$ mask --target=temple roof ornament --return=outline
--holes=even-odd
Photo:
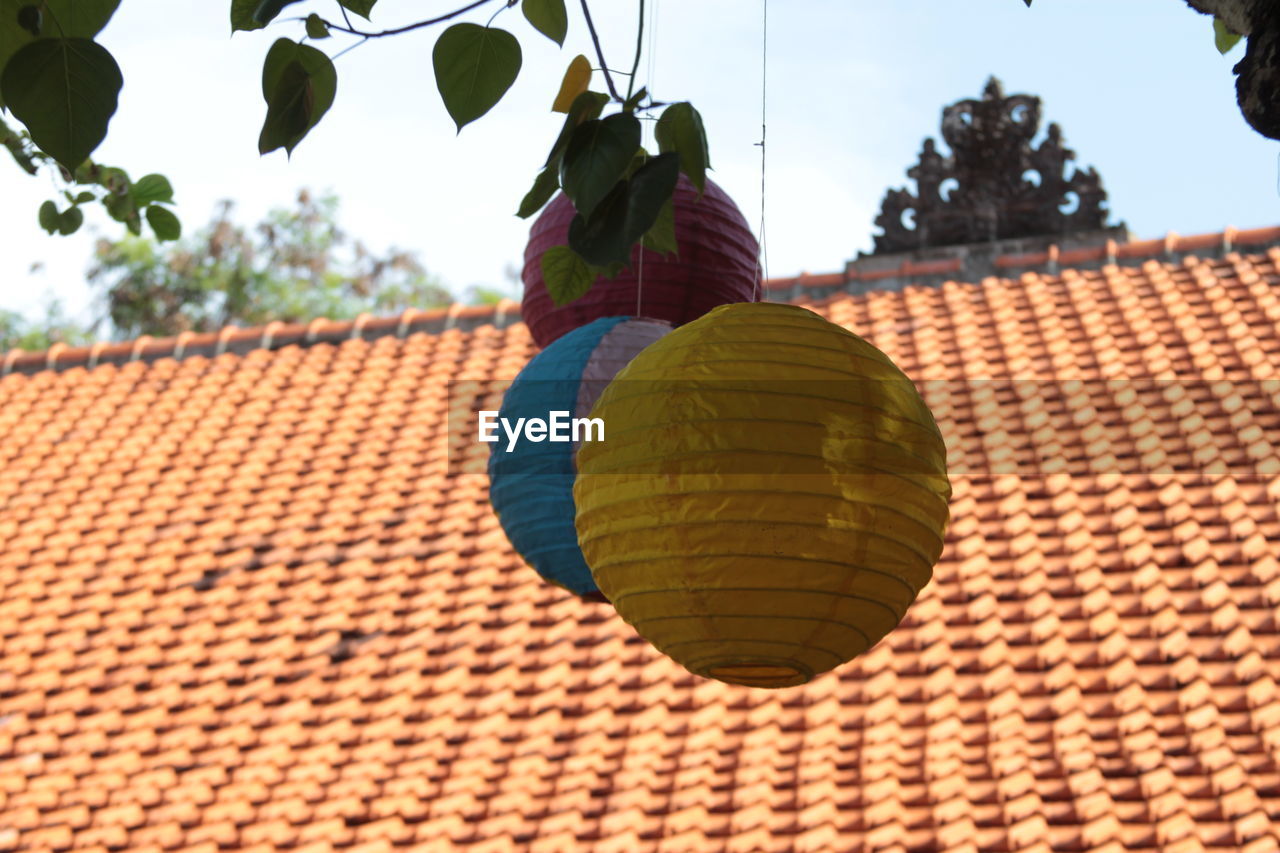
[[[875,254],[909,252],[927,248],[1033,237],[1059,236],[1107,228],[1106,193],[1094,168],[1068,170],[1068,163],[1075,159],[1075,152],[1065,147],[1060,126],[1051,122],[1040,145],[1032,145],[1041,127],[1041,100],[1025,93],[1005,97],[1000,80],[991,77],[980,100],[965,99],[943,109],[941,133],[952,155],[940,153],[933,138],[926,138],[918,164],[907,171],[917,190],[889,189],[875,223],[884,231],[875,237]],[[907,213],[912,213],[913,224],[905,222]]]

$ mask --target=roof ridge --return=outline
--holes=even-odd
[[[399,315],[376,317],[364,312],[351,320],[314,319],[305,324],[274,321],[262,326],[243,328],[232,325],[207,333],[184,332],[174,337],[156,338],[145,336],[123,342],[98,342],[86,347],[70,347],[61,342],[38,352],[12,348],[0,358],[0,376],[85,367],[201,355],[216,357],[228,352],[243,354],[250,351],[357,339],[372,340],[388,336],[403,337],[416,333],[438,334],[454,329],[469,331],[488,324],[501,329],[520,321],[520,303],[505,298],[494,305],[467,306],[461,303],[432,310],[408,308]],[[1224,231],[1183,237],[1170,230],[1163,238],[1120,244],[1110,241],[1103,245],[1061,252],[1055,243],[1044,252],[1027,255],[999,255],[995,265],[1012,278],[1046,267],[1054,278],[1082,264],[1104,262],[1111,264],[1157,260],[1173,265],[1172,255],[1180,251],[1220,250],[1224,256],[1243,246],[1280,246],[1280,226],[1243,230],[1228,226]],[[851,269],[822,275],[802,272],[796,276],[768,279],[763,284],[763,291],[790,300],[838,295],[842,291],[861,294],[891,288],[895,280],[945,277],[961,269],[960,259],[922,261],[905,254],[898,269],[861,273]]]
[[[1026,253],[1002,253],[990,259],[999,277],[1015,279],[1029,272],[1042,272],[1055,277],[1067,270],[1109,265],[1125,266],[1155,260],[1173,264],[1178,253],[1205,252],[1224,257],[1243,247],[1266,248],[1280,244],[1280,226],[1242,230],[1227,225],[1222,231],[1186,236],[1170,230],[1164,237],[1143,241],[1119,242],[1112,238],[1093,245],[1064,248],[1060,243],[1050,242],[1043,250]],[[956,280],[965,270],[965,260],[957,252],[969,247],[950,246],[916,252],[905,252],[882,256],[865,256],[849,264],[843,272],[815,275],[804,272],[790,278],[774,278],[764,283],[766,293],[785,294],[788,299],[829,295],[840,291],[861,294],[882,290],[897,290],[912,284],[934,285]],[[879,260],[877,264],[861,268],[860,261]]]
[[[376,317],[365,312],[350,320],[336,320],[320,317],[305,323],[270,322],[262,326],[244,327],[229,325],[215,332],[183,332],[176,336],[157,338],[146,336],[119,342],[100,341],[85,347],[71,347],[58,342],[45,350],[31,351],[11,348],[0,361],[0,377],[16,372],[26,373],[83,366],[89,369],[102,365],[155,360],[168,357],[179,359],[194,355],[218,356],[228,352],[242,354],[249,351],[356,339],[373,340],[389,336],[402,337],[419,332],[440,333],[454,328],[467,330],[490,323],[500,328],[518,321],[520,304],[503,298],[496,304],[475,306],[456,303],[444,308],[428,309],[409,308],[397,315]]]

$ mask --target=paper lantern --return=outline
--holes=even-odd
[[[931,413],[912,383],[878,348],[800,306],[761,303],[724,306],[666,336],[639,355],[607,388],[591,414],[606,423],[606,441],[581,447],[575,493],[580,544],[599,588],[641,635],[696,675],[762,688],[796,686],[861,654],[893,629],[928,580],[943,548],[950,493],[944,443]]]
[[[577,442],[511,440],[501,426],[489,452],[490,500],[515,550],[545,579],[586,599],[603,600],[577,544],[572,488],[576,473],[574,454]],[[567,412],[571,418],[585,418],[608,383],[639,352],[671,330],[671,325],[660,321],[615,317],[602,318],[563,337],[533,358],[507,390],[497,418],[513,426],[522,418],[549,421],[552,412]]]
[[[678,326],[695,319],[721,304],[752,301],[759,280],[758,245],[745,218],[727,194],[708,179],[702,198],[689,180],[682,175],[674,194],[675,230],[680,253],[666,257],[651,251],[643,251],[643,287],[639,279],[641,248],[633,249],[631,267],[612,280],[598,280],[583,297],[558,308],[551,299],[542,277],[541,258],[548,249],[567,244],[569,225],[577,211],[564,193],[553,200],[532,227],[524,258],[522,316],[536,342],[543,348],[569,331],[602,317],[632,315],[661,319]]]

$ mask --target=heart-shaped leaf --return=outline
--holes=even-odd
[[[263,74],[263,93],[268,109],[259,141],[260,154],[266,154],[283,146],[289,154],[324,115],[332,104],[336,93],[336,70],[328,56],[315,48],[280,38],[274,43],[265,60]]]
[[[602,119],[586,121],[574,130],[564,153],[561,168],[561,184],[583,218],[590,218],[596,206],[615,186],[622,177],[640,145],[640,121],[633,115],[621,113]]]
[[[83,223],[84,217],[83,213],[78,206],[72,206],[58,216],[58,233],[64,236],[68,236],[75,233]]]
[[[34,143],[72,172],[89,157],[105,137],[110,119],[116,110],[118,95],[123,83],[120,69],[108,51],[88,38],[42,38],[28,44],[13,54],[0,77],[0,94],[11,111],[27,128]]]
[[[151,205],[146,211],[147,221],[160,241],[173,241],[179,239],[181,235],[181,224],[176,215],[166,208],[156,205]]]
[[[106,26],[119,5],[119,0],[7,0],[0,0],[0,72],[4,69],[8,61],[19,49],[37,38],[93,38]]]
[[[567,246],[555,246],[544,253],[540,263],[543,280],[554,303],[558,306],[563,306],[579,298],[589,290],[594,281],[595,275],[589,265],[578,255]]]
[[[701,192],[705,189],[706,172],[710,165],[707,139],[701,116],[689,102],[674,103],[664,111],[655,128],[655,135],[661,152],[677,152],[680,156],[681,169]]]
[[[527,20],[541,33],[562,47],[567,34],[568,20],[566,6],[564,0],[523,0],[522,10]]]
[[[132,190],[135,200],[140,207],[156,202],[173,202],[173,191],[170,183],[165,176],[158,174],[148,174],[133,184]]]
[[[591,217],[576,216],[570,223],[568,239],[570,247],[591,265],[600,266],[626,262],[630,259],[632,247],[655,226],[665,205],[670,202],[679,176],[679,154],[667,153],[653,158],[640,168],[630,180],[619,183],[600,204]]]
[[[58,229],[59,221],[59,212],[56,205],[53,201],[44,201],[38,211],[38,220],[41,227],[51,235]]]
[[[507,31],[463,22],[450,27],[438,39],[433,51],[433,64],[438,89],[448,112],[460,131],[466,125],[483,116],[499,102],[514,82],[521,68],[522,54],[518,40]]]

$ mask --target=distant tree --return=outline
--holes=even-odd
[[[207,227],[177,243],[161,243],[148,236],[127,236],[118,240],[99,240],[87,276],[96,298],[96,315],[86,322],[76,322],[56,299],[46,304],[43,318],[35,319],[0,308],[0,352],[13,348],[40,350],[59,342],[74,346],[101,339],[126,340],[141,336],[168,337],[185,331],[208,332],[230,325],[253,326],[275,321],[306,322],[316,318],[351,319],[362,313],[389,315],[411,308],[427,309],[447,306],[457,301],[449,289],[427,272],[413,253],[391,249],[379,255],[346,235],[336,224],[338,201],[332,194],[316,197],[304,190],[298,194],[295,208],[272,210],[258,226],[248,230],[232,221],[233,203],[222,201]],[[468,289],[467,302],[491,305],[511,295],[502,289],[476,285]]]
[[[318,198],[302,190],[293,210],[274,210],[250,232],[231,221],[232,203],[223,201],[210,224],[195,235],[176,244],[162,245],[147,237],[128,236],[118,241],[100,240],[87,278],[100,292],[105,308],[99,323],[109,323],[108,337],[125,340],[143,335],[172,336],[184,331],[213,331],[228,325],[261,325],[272,321],[305,322],[314,318],[349,319],[362,313],[393,314],[409,308],[442,307],[455,301],[450,291],[426,271],[413,254],[393,249],[380,256],[352,239],[336,226],[337,198],[329,194]]]
[[[64,343],[70,346],[82,346],[92,341],[92,332],[65,314],[60,302],[55,299],[46,303],[43,320],[34,320],[17,312],[0,309],[0,353],[11,349],[38,350],[47,349],[56,343]]]

